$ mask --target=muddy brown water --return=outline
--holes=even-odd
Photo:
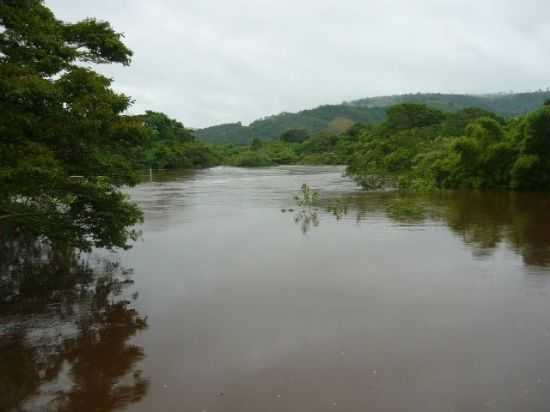
[[[135,283],[84,288],[82,282],[66,304],[54,303],[4,312],[0,317],[0,410],[19,410],[257,412],[262,411],[414,411],[422,412],[495,411],[550,411],[550,195],[461,192],[420,195],[392,193],[364,193],[343,175],[340,167],[295,167],[253,169],[217,168],[201,171],[156,174],[130,192],[146,213],[142,237],[130,251],[113,254],[98,250],[91,261],[117,270]],[[304,182],[321,195],[319,203],[301,210],[294,198]]]

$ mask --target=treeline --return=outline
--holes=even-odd
[[[344,103],[337,105],[324,105],[316,108],[295,113],[283,113],[256,120],[248,126],[244,126],[240,123],[223,124],[195,131],[199,140],[210,143],[225,144],[248,144],[254,137],[265,141],[277,140],[281,134],[288,130],[295,129],[305,129],[311,134],[316,134],[321,132],[330,133],[339,133],[343,132],[356,123],[376,125],[384,121],[389,107],[404,103],[414,103],[427,105],[432,108],[448,112],[455,112],[471,107],[475,107],[490,111],[507,119],[531,112],[542,105],[546,99],[550,99],[550,91],[539,91],[535,92],[483,95],[442,94],[436,93],[429,94],[423,93],[387,96],[368,98]]]
[[[215,145],[207,146],[220,164],[248,167],[287,164],[336,164],[347,165],[347,173],[366,188],[373,189],[389,187],[418,191],[427,191],[441,189],[484,189],[550,191],[550,105],[546,105],[532,113],[508,120],[488,111],[477,108],[469,108],[449,113],[418,104],[406,103],[390,107],[385,121],[377,125],[355,125],[342,134],[320,133],[311,135],[306,129],[296,129],[285,132],[275,141],[265,142],[255,139],[248,145]]]
[[[148,111],[144,114],[133,117],[144,126],[146,137],[135,151],[138,155],[136,160],[142,169],[150,168],[159,169],[194,168],[204,168],[219,165],[224,165],[244,167],[258,167],[288,164],[342,164],[351,154],[343,143],[348,141],[348,136],[353,135],[354,127],[347,134],[321,133],[311,135],[306,129],[294,129],[286,131],[276,140],[265,142],[255,138],[247,145],[227,145],[209,144],[199,141],[190,129],[186,129],[182,124],[162,113]]]
[[[203,168],[213,166],[221,163],[220,150],[216,150],[210,145],[198,141],[191,130],[185,128],[183,124],[159,112],[148,111],[144,114],[133,117],[140,122],[144,127],[147,137],[140,146],[138,163],[144,168],[164,169],[187,168]]]
[[[146,137],[136,150],[138,154],[137,163],[141,169],[154,168],[152,169],[203,168],[221,165],[244,167],[261,167],[277,165],[300,164],[344,164],[351,154],[350,140],[356,130],[363,130],[363,126],[354,126],[345,134],[321,133],[310,135],[308,131],[303,129],[293,129],[282,134],[279,139],[267,142],[256,139],[245,145],[230,145],[208,144],[198,140],[190,129],[186,129],[181,123],[168,117],[162,113],[148,111],[144,114],[134,117],[144,126]]]
[[[431,93],[422,93],[375,97],[356,100],[348,104],[359,107],[389,107],[404,103],[412,103],[423,104],[433,108],[448,112],[452,112],[474,107],[493,112],[505,118],[511,118],[531,112],[542,106],[547,99],[550,99],[550,89],[530,92],[516,93],[512,92],[506,93],[479,95],[453,94]]]
[[[416,104],[404,104],[390,108],[386,122],[374,128],[365,128],[359,132],[352,154],[347,160],[348,172],[366,187],[390,183],[402,189],[419,190],[448,189],[484,189],[550,191],[550,106],[546,105],[533,113],[507,121],[489,112],[479,109],[467,109],[451,114]]]

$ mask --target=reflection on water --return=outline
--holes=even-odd
[[[314,205],[321,208],[327,213],[332,213],[338,219],[353,218],[356,222],[367,221],[372,217],[385,217],[389,222],[403,227],[420,228],[438,225],[443,225],[460,238],[478,257],[489,256],[502,246],[521,255],[526,265],[545,267],[550,266],[550,220],[548,216],[550,205],[550,196],[542,193],[464,192],[446,192],[433,194],[387,193],[367,193],[344,196],[340,198],[321,199]]]
[[[550,401],[550,247],[549,195],[461,192],[431,194],[365,193],[343,175],[343,167],[297,167],[247,169],[227,168],[157,174],[129,192],[144,210],[143,239],[116,258],[96,261],[39,249],[21,253],[16,242],[6,249],[10,259],[0,259],[0,269],[12,275],[1,279],[0,358],[0,410],[91,410],[247,412],[312,411],[411,411],[416,412],[547,411]],[[30,265],[16,259],[34,255],[33,261],[49,261],[49,265]],[[131,285],[124,267],[133,268]],[[71,277],[54,275],[71,272]]]
[[[5,241],[2,248],[0,318],[0,411],[26,411],[41,410],[64,411],[111,411],[125,407],[143,398],[148,388],[148,382],[137,367],[144,356],[143,348],[131,343],[131,338],[147,327],[146,321],[133,307],[136,296],[126,296],[131,283],[129,273],[111,258],[88,257],[84,259],[72,251],[53,249],[37,241]]]

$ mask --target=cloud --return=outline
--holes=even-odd
[[[200,127],[227,122],[242,121],[246,123],[262,116],[375,95],[415,92],[481,93],[514,90],[532,90],[549,87],[550,37],[550,3],[539,0],[416,0],[184,0],[95,0],[91,2],[68,0],[47,0],[46,4],[62,19],[71,21],[91,16],[110,21],[116,30],[125,33],[127,43],[135,53],[131,67],[104,67],[100,70],[115,78],[115,88],[132,96],[136,101],[133,111],[153,110],[162,111],[192,127]]]

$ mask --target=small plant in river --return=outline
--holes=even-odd
[[[312,190],[307,184],[303,184],[301,188],[301,194],[294,197],[298,206],[302,208],[311,208],[315,206],[319,201],[320,197],[319,193]]]
[[[313,226],[315,227],[319,225],[318,204],[320,197],[319,193],[312,190],[307,184],[303,184],[301,188],[300,194],[294,197],[297,205],[299,208],[294,217],[294,221],[297,223],[301,223],[302,232],[305,233]]]
[[[313,227],[317,227],[320,222],[319,218],[320,204],[320,194],[310,188],[307,184],[303,184],[298,195],[294,196],[294,198],[298,207],[294,216],[295,223],[300,223],[303,232],[306,233]],[[330,205],[326,207],[327,212],[332,214],[339,220],[348,213],[349,199],[345,198],[337,199]],[[282,209],[283,213],[287,211],[292,212],[295,210],[291,209]]]

